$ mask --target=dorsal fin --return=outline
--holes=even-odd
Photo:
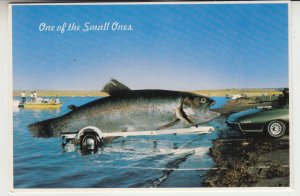
[[[69,105],[68,108],[68,109],[73,110],[77,108],[77,106],[76,106],[72,104],[73,105]]]
[[[118,81],[112,78],[107,84],[103,87],[102,92],[105,92],[109,94],[110,95],[112,95],[128,91],[130,91],[130,88],[129,88],[125,85]]]

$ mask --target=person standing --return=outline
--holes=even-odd
[[[37,98],[37,93],[38,92],[34,91],[33,96],[33,102],[36,102]]]
[[[288,88],[284,88],[282,92],[283,93],[279,95],[278,100],[279,107],[284,108],[288,108],[289,106],[289,90]]]
[[[22,99],[22,103],[25,103],[26,101],[26,95],[25,91],[22,91],[21,95]]]
[[[31,104],[32,103],[34,98],[33,93],[32,91],[30,94],[31,101],[30,99]]]
[[[58,96],[56,94],[56,98],[55,103],[58,104],[60,103],[60,100]]]
[[[284,88],[283,93],[283,107],[288,108],[289,106],[289,88]]]

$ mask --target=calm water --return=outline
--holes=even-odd
[[[195,135],[178,135],[144,136],[119,138],[106,145],[95,154],[83,155],[77,147],[73,145],[69,145],[61,149],[61,138],[55,138],[46,139],[42,138],[33,138],[25,127],[30,123],[62,115],[68,112],[67,106],[71,104],[77,105],[81,105],[96,99],[96,97],[62,97],[61,100],[64,104],[62,108],[58,110],[38,110],[20,109],[14,108],[13,116],[14,124],[14,188],[89,188],[93,187],[102,188],[151,187],[200,187],[203,176],[206,172],[208,167],[212,167],[213,163],[212,159],[208,156],[208,150],[211,145],[211,140],[217,136],[218,130],[211,134]],[[215,97],[216,103],[214,107],[219,107],[226,103],[226,98]],[[215,121],[209,124],[222,128],[217,119]]]

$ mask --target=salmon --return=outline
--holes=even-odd
[[[78,107],[73,105],[69,108],[73,110],[61,116],[30,124],[28,128],[33,137],[60,137],[62,133],[72,133],[77,132],[83,128],[89,126],[94,126],[98,128],[103,132],[137,131],[158,130],[180,128],[185,128],[206,123],[218,117],[218,113],[210,111],[210,106],[214,104],[214,100],[205,96],[195,94],[187,92],[164,90],[132,90],[123,84],[113,78],[109,83],[105,85],[102,91],[110,94],[107,97],[101,98]]]

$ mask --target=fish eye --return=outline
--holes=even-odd
[[[206,103],[207,99],[205,98],[201,98],[200,101],[202,103]]]

